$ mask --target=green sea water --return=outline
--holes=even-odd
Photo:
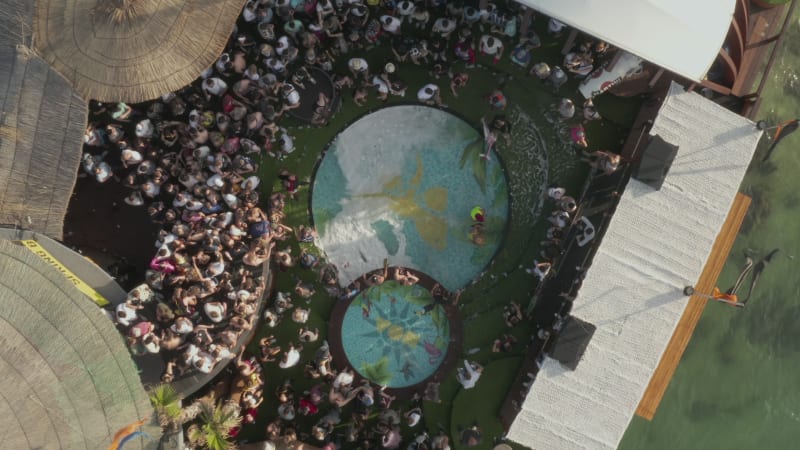
[[[800,449],[800,131],[782,140],[767,164],[760,161],[769,143],[765,137],[739,190],[752,197],[753,202],[718,282],[723,291],[732,285],[748,253],[756,262],[775,247],[781,250],[765,270],[746,308],[738,309],[719,303],[709,303],[652,422],[634,417],[619,447],[624,450],[645,449]],[[767,120],[770,125],[800,116],[800,28],[797,11],[768,80],[757,118]]]

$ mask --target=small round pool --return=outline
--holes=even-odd
[[[387,281],[380,285],[368,288],[357,295],[348,305],[341,323],[341,345],[350,364],[360,375],[374,383],[395,389],[407,387],[418,384],[435,373],[446,358],[451,334],[450,320],[443,306],[435,303],[429,290],[419,285],[406,286],[394,281]]]
[[[329,259],[338,266],[342,283],[346,285],[362,274],[382,265],[403,266],[425,272],[451,291],[461,288],[475,278],[491,261],[500,246],[509,216],[508,190],[504,170],[495,152],[488,162],[480,157],[484,149],[483,137],[473,126],[457,116],[435,108],[419,105],[405,105],[384,108],[363,117],[342,131],[330,145],[319,164],[314,176],[311,208],[321,247]],[[474,245],[470,233],[473,222],[469,212],[478,205],[487,212],[483,228],[484,245]]]

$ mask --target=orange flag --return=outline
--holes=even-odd
[[[109,445],[108,450],[117,450],[121,447],[122,441],[124,441],[126,437],[136,432],[136,430],[146,422],[146,420],[140,420],[129,425],[119,430],[115,435],[111,444]]]

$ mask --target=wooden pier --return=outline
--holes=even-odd
[[[637,415],[648,420],[652,420],[686,348],[701,317],[706,304],[708,300],[704,296],[694,295],[689,299],[688,304],[652,377],[636,411]],[[707,293],[712,291],[715,285],[729,254],[751,202],[751,198],[738,192],[726,219],[714,243],[710,254],[703,271],[695,285],[696,291]]]

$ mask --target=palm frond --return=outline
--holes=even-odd
[[[157,414],[159,423],[161,426],[166,428],[178,423],[182,413],[180,402],[180,396],[174,388],[168,384],[160,384],[150,388],[148,391],[150,401]]]
[[[229,402],[223,403],[218,403],[209,398],[203,398],[195,402],[199,411],[198,415],[201,425],[198,430],[202,437],[197,437],[198,443],[202,443],[207,448],[211,450],[225,450],[233,448],[234,444],[229,441],[231,430],[241,424],[240,408],[237,404]]]

